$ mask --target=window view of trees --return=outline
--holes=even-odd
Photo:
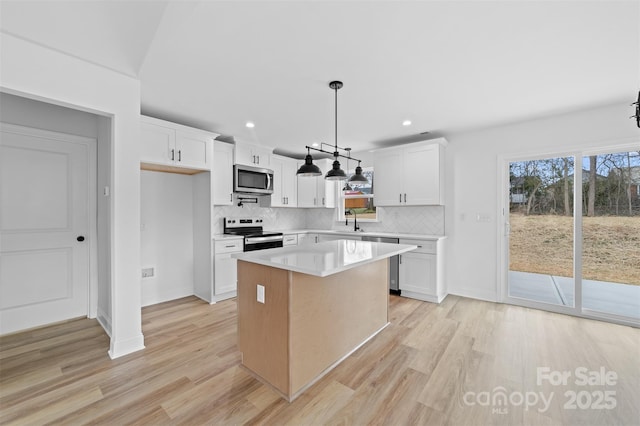
[[[616,153],[585,157],[582,166],[583,214],[590,217],[606,215],[627,216],[640,216],[640,151]],[[527,215],[536,214],[551,214],[572,215],[574,180],[574,161],[572,157],[547,159],[510,163],[510,211]]]

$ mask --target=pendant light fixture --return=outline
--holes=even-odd
[[[347,180],[346,173],[340,167],[338,156],[357,161],[359,165],[361,160],[355,158],[351,158],[350,153],[351,148],[342,148],[337,145],[337,91],[344,86],[341,81],[333,81],[329,83],[329,87],[334,90],[335,96],[335,139],[332,153],[321,148],[324,144],[323,142],[320,148],[309,146],[305,146],[308,152],[305,158],[305,164],[300,167],[297,172],[297,176],[318,176],[323,175],[319,167],[313,164],[313,159],[310,153],[310,149],[327,154],[333,155],[334,159],[332,167],[325,176],[326,180]],[[361,183],[369,182],[362,174],[362,168],[358,165],[355,176],[351,178],[351,182]],[[339,153],[339,148],[347,152],[348,156]],[[344,188],[350,187],[347,183]]]
[[[299,176],[318,176],[322,175],[322,173],[318,166],[313,164],[313,160],[310,153],[310,149],[311,148],[307,147],[308,153],[305,158],[305,163],[298,170],[296,174]]]
[[[334,160],[332,169],[328,171],[324,178],[327,180],[346,180],[346,173],[340,168],[340,164],[338,158],[340,155],[338,151],[337,140],[337,130],[338,126],[337,119],[337,91],[344,86],[341,81],[332,81],[329,85],[330,88],[334,90],[335,96],[335,143],[333,157],[334,155]]]
[[[362,173],[362,168],[360,165],[360,161],[358,161],[358,165],[356,168],[355,173],[349,180],[350,183],[359,184],[366,184],[369,182],[367,178]]]

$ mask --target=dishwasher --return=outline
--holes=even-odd
[[[399,283],[399,254],[390,258],[389,259],[389,287],[390,293],[395,294],[400,294]],[[362,241],[366,241],[388,243],[399,244],[399,238],[374,237],[366,236],[362,236]]]

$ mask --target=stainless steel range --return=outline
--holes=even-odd
[[[263,222],[263,218],[223,218],[224,228],[224,234],[240,235],[244,236],[244,251],[252,251],[279,247],[283,247],[283,233],[279,232],[264,232],[262,226]]]

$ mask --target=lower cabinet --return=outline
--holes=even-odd
[[[243,239],[234,239],[232,240],[226,239],[215,241],[214,270],[214,291],[215,301],[219,301],[234,297],[237,295],[237,259],[230,257],[235,253],[243,252]]]
[[[436,303],[440,303],[446,296],[446,289],[444,285],[444,273],[443,250],[442,251],[443,240],[429,241],[401,239],[399,244],[409,244],[418,245],[417,249],[400,255],[399,274],[399,287],[403,296]]]
[[[302,234],[298,234],[298,245],[314,244],[318,242],[319,240],[319,235],[316,233],[306,233]]]

